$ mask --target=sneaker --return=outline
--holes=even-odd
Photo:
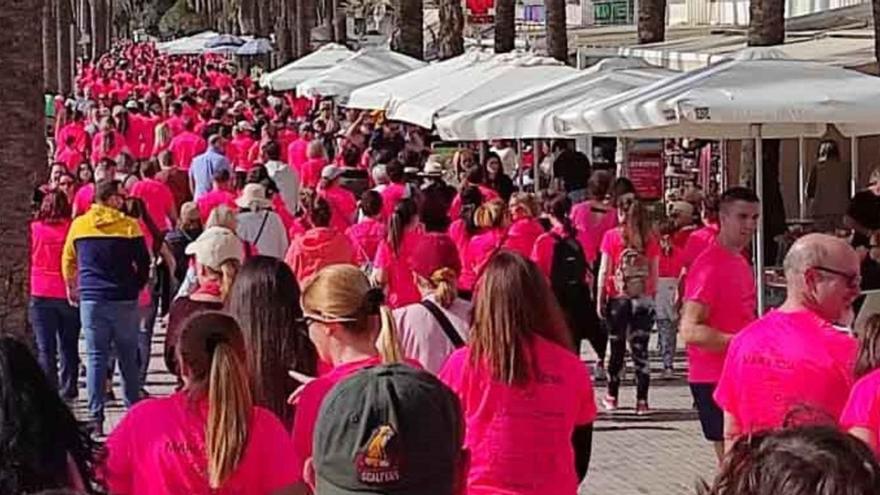
[[[647,401],[641,400],[637,402],[635,412],[637,416],[644,416],[650,414],[651,412],[649,407]]]
[[[604,409],[609,412],[613,412],[617,411],[618,407],[618,399],[610,396],[606,396],[602,402]]]
[[[661,377],[664,380],[671,380],[675,378],[674,370],[672,368],[668,368],[663,370]]]

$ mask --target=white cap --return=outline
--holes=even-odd
[[[271,201],[267,199],[265,187],[263,185],[255,183],[249,183],[243,188],[241,196],[234,202],[241,208],[262,207],[268,207],[272,205]]]
[[[188,255],[194,255],[197,263],[218,271],[223,263],[232,259],[241,263],[244,259],[244,250],[242,242],[232,231],[224,227],[209,227],[194,241],[187,246],[184,252]]]

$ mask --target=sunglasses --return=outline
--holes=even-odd
[[[819,271],[837,276],[844,280],[848,288],[859,288],[861,284],[861,276],[857,274],[848,273],[834,269],[822,266],[815,266],[811,268]]]
[[[304,314],[302,320],[306,328],[310,327],[312,324],[317,323],[329,324],[334,323],[348,323],[358,321],[354,318],[347,317],[333,318],[326,318],[322,316],[315,314],[308,313]]]

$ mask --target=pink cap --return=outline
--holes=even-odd
[[[411,259],[410,264],[413,271],[422,277],[429,279],[434,272],[441,268],[450,268],[458,274],[461,270],[461,266],[457,248],[452,240],[446,233],[426,233],[420,239],[414,251],[415,255]]]

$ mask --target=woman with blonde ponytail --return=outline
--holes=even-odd
[[[194,241],[186,246],[185,253],[194,257],[195,264],[192,268],[198,281],[198,287],[188,295],[175,299],[169,310],[169,318],[164,353],[165,363],[169,372],[180,378],[180,371],[177,361],[176,345],[182,326],[188,318],[197,313],[208,310],[218,310],[222,309],[231,291],[232,286],[244,257],[244,251],[242,243],[231,230],[221,227],[209,227]]]
[[[427,370],[433,373],[438,372],[450,354],[467,343],[471,318],[471,303],[459,297],[457,284],[460,268],[458,252],[453,240],[444,234],[426,234],[417,247],[420,256],[414,259],[412,266],[414,281],[422,296],[422,301],[394,310],[394,316],[400,342],[405,356],[417,361]]]
[[[367,276],[355,265],[336,264],[325,267],[304,282],[301,291],[301,303],[309,336],[316,349],[320,360],[331,365],[332,369],[318,378],[312,380],[292,394],[290,402],[296,407],[292,434],[294,449],[293,468],[302,474],[305,461],[312,456],[313,433],[322,401],[336,383],[364,368],[381,364],[400,362],[402,354],[390,309],[385,305],[382,290],[371,287]],[[418,363],[408,362],[417,367]]]
[[[293,446],[281,422],[270,412],[253,404],[244,339],[237,322],[232,316],[216,311],[207,311],[194,316],[184,324],[178,341],[177,352],[185,385],[183,390],[168,397],[143,401],[129,411],[108,439],[106,460],[103,467],[103,478],[110,493],[130,494],[213,493],[235,493],[259,495],[294,494],[298,475],[290,466],[289,459],[293,454]]]

